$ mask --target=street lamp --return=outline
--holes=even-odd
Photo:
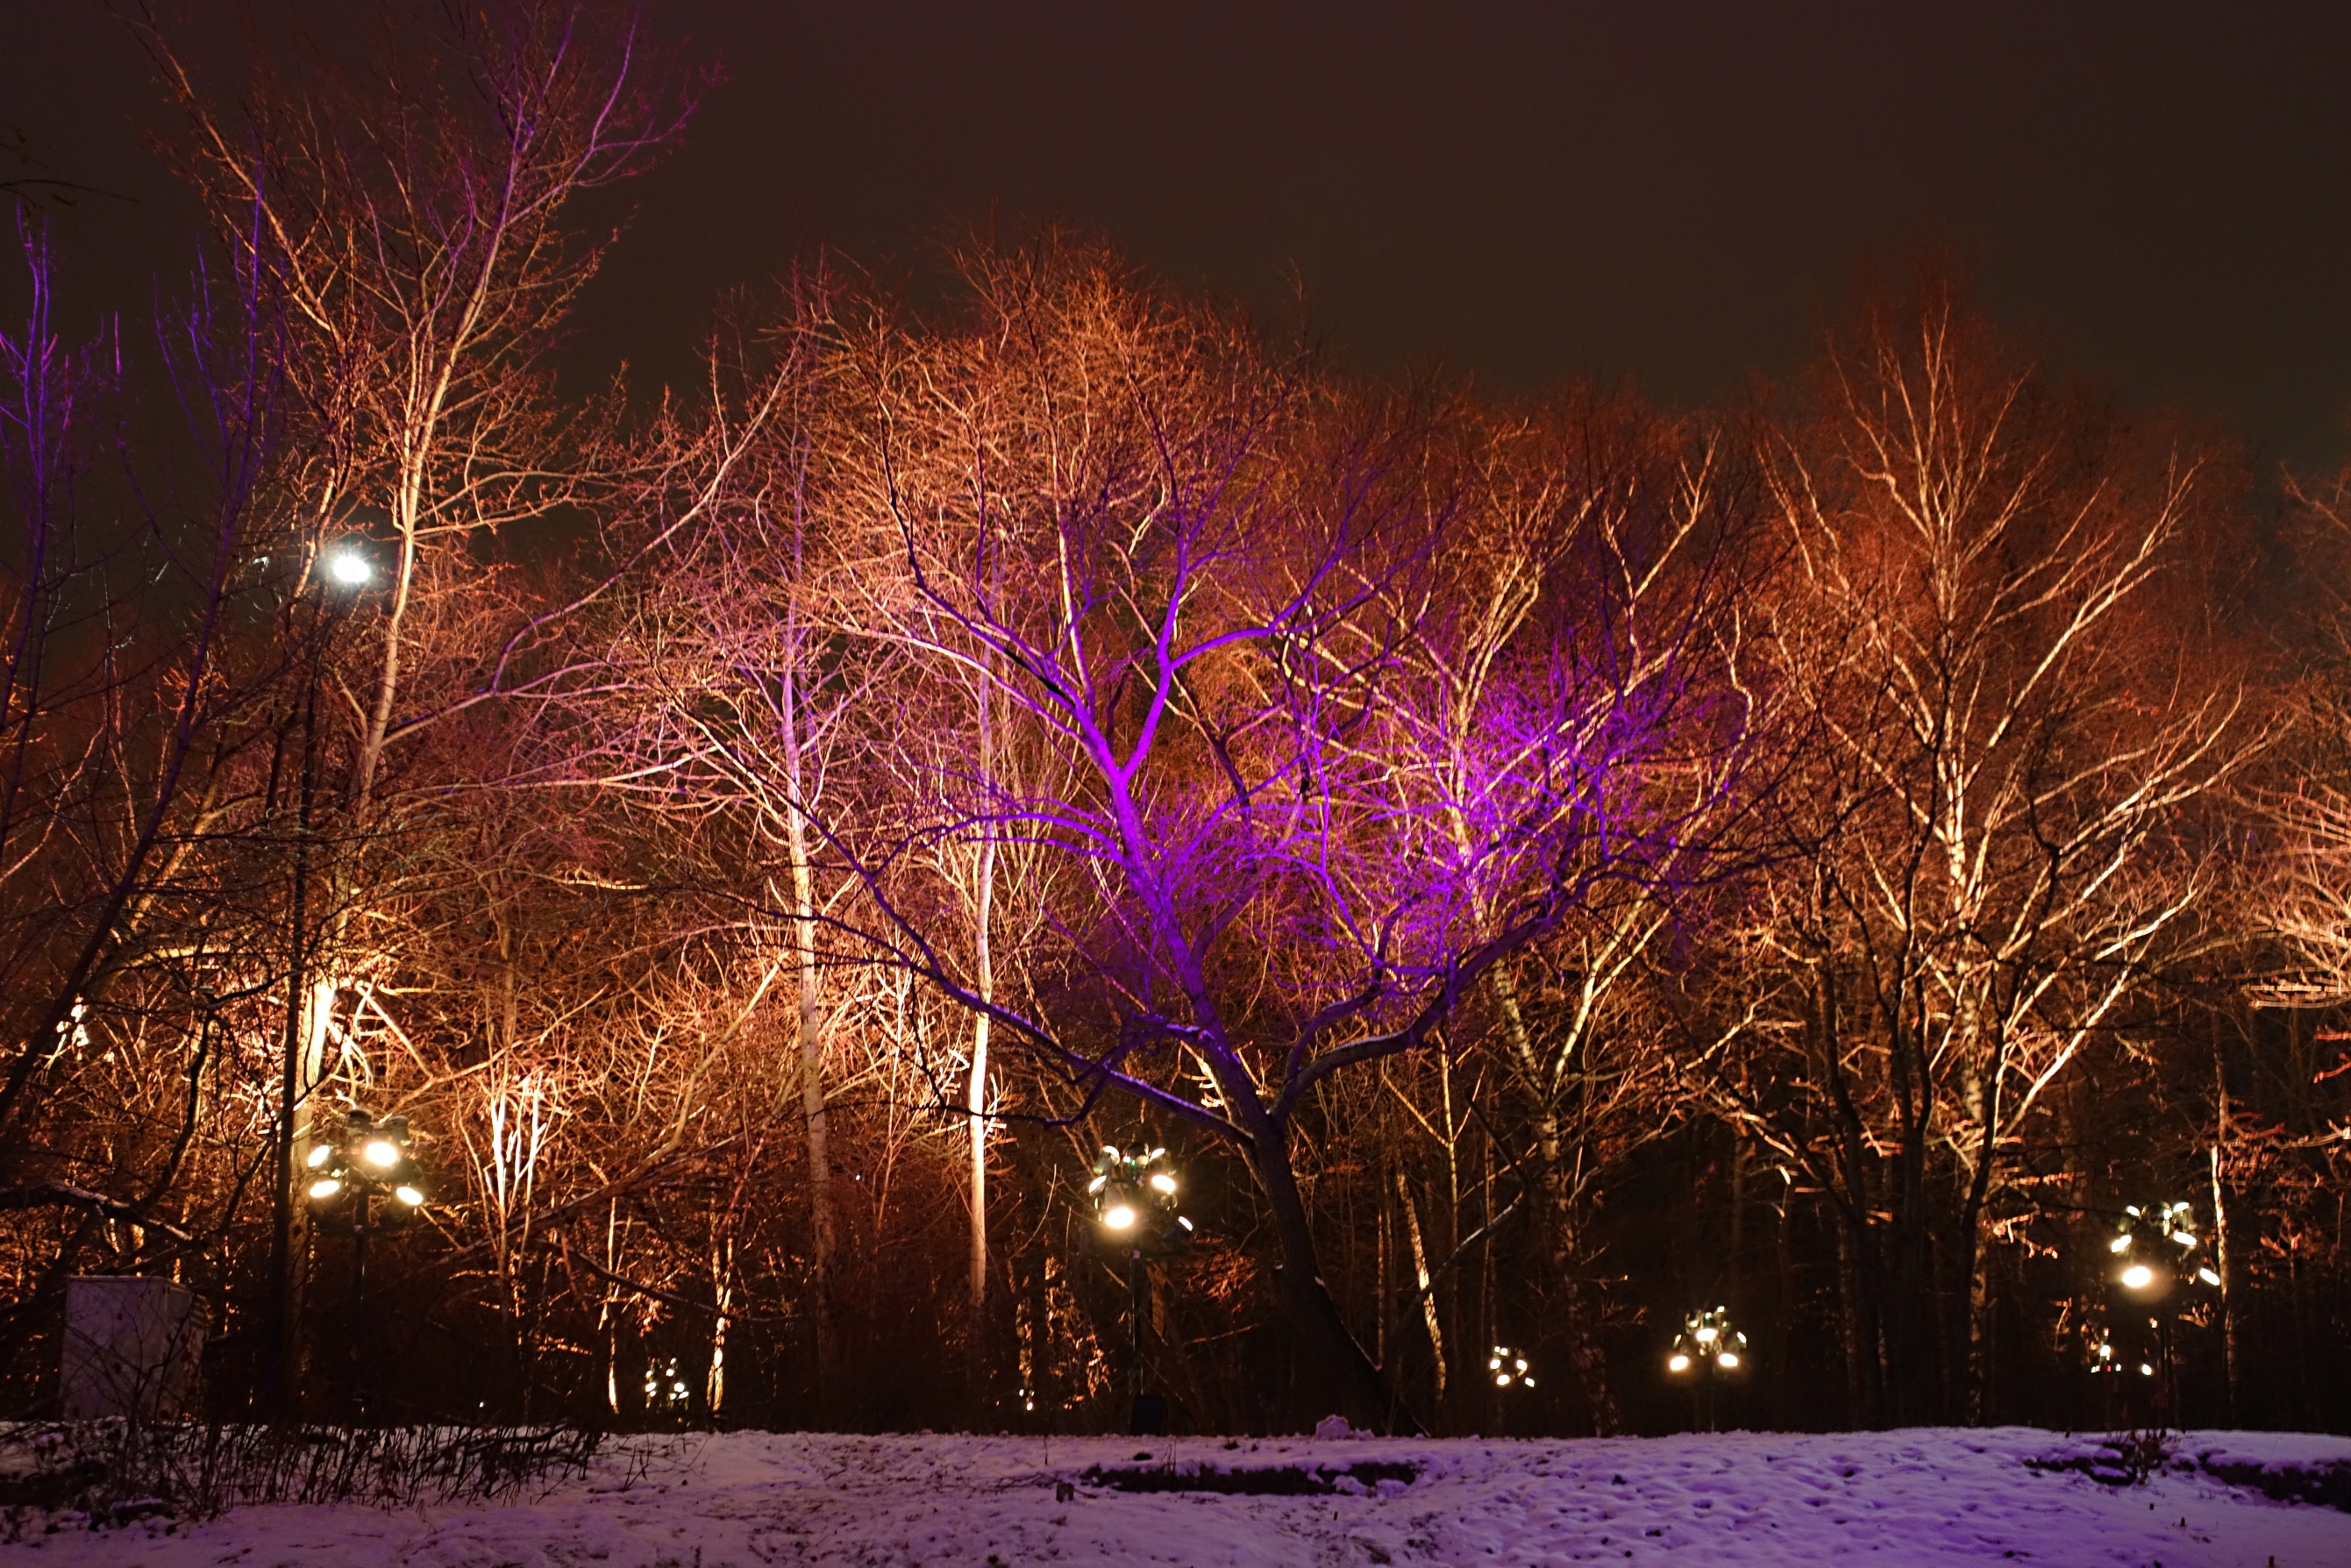
[[[2114,1318],[2133,1325],[2145,1324],[2137,1346],[2115,1346],[2110,1333],[2093,1352],[2093,1374],[2135,1367],[2142,1376],[2154,1380],[2152,1395],[2159,1419],[2178,1404],[2171,1322],[2199,1291],[2219,1285],[2220,1278],[2205,1259],[2193,1206],[2184,1201],[2126,1207],[2107,1246],[2117,1300]]]
[[[1129,1154],[1114,1145],[1104,1145],[1096,1158],[1086,1190],[1093,1216],[1094,1243],[1104,1254],[1124,1258],[1129,1297],[1132,1346],[1130,1429],[1134,1436],[1155,1433],[1165,1427],[1165,1398],[1143,1394],[1144,1327],[1149,1301],[1149,1261],[1185,1247],[1194,1233],[1193,1222],[1179,1209],[1180,1180],[1163,1146]]]
[[[363,1109],[352,1108],[335,1134],[314,1144],[304,1161],[304,1194],[318,1224],[348,1230],[353,1238],[353,1280],[350,1310],[354,1363],[360,1353],[359,1320],[364,1304],[368,1240],[372,1233],[402,1229],[428,1202],[425,1179],[414,1157],[407,1117],[395,1114],[378,1121]]]
[[[1667,1360],[1667,1373],[1692,1385],[1694,1403],[1701,1408],[1707,1430],[1715,1430],[1716,1387],[1719,1382],[1743,1375],[1748,1359],[1748,1338],[1730,1322],[1726,1305],[1688,1314]]]
[[[316,791],[316,707],[327,652],[335,623],[374,574],[366,554],[345,543],[323,552],[323,585],[312,588],[306,572],[303,597],[310,600],[308,670],[303,691],[301,761],[295,824],[286,1010],[277,1113],[268,1281],[269,1296],[263,1389],[274,1415],[289,1415],[297,1398],[297,1321],[294,1265],[297,1189],[296,1145],[303,1139],[304,1103],[316,1086],[312,1079],[308,938],[306,908],[310,873],[311,831]],[[288,607],[289,632],[295,612]]]

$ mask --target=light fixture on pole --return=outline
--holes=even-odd
[[[2193,1206],[2184,1201],[2126,1207],[2107,1246],[2111,1267],[2109,1309],[2112,1322],[2126,1327],[2126,1343],[2116,1345],[2109,1334],[2093,1353],[2093,1373],[2135,1371],[2150,1381],[2151,1417],[2156,1426],[2168,1425],[2178,1401],[2172,1322],[2202,1291],[2220,1285],[2220,1277],[2205,1257]]]
[[[1180,1180],[1164,1147],[1152,1147],[1131,1155],[1113,1145],[1104,1145],[1096,1159],[1086,1190],[1092,1210],[1094,1244],[1103,1254],[1123,1258],[1129,1295],[1132,1342],[1130,1431],[1139,1436],[1165,1429],[1165,1400],[1143,1394],[1144,1324],[1148,1312],[1149,1261],[1186,1246],[1194,1233],[1194,1223],[1179,1210]]]
[[[288,630],[296,623],[301,601],[308,601],[308,671],[302,693],[300,768],[294,824],[284,1028],[275,1143],[275,1174],[261,1394],[273,1415],[288,1416],[298,1400],[298,1314],[295,1303],[295,1233],[299,1200],[321,1178],[306,1178],[296,1164],[296,1146],[305,1139],[305,1111],[318,1084],[311,1044],[319,1037],[312,1028],[311,941],[307,914],[316,786],[316,706],[335,626],[374,574],[366,554],[346,543],[323,549],[314,563],[324,569],[314,575],[306,565],[295,604],[288,606]]]
[[[1716,1429],[1716,1389],[1719,1383],[1743,1376],[1749,1359],[1747,1336],[1731,1323],[1725,1305],[1689,1313],[1666,1361],[1668,1374],[1692,1385],[1694,1403],[1708,1431]]]
[[[336,1134],[315,1143],[305,1158],[305,1194],[316,1221],[324,1228],[347,1230],[353,1237],[353,1270],[350,1310],[354,1362],[360,1347],[357,1325],[365,1300],[368,1242],[372,1233],[400,1230],[428,1204],[425,1179],[414,1158],[407,1117],[395,1114],[378,1121],[363,1109],[352,1108]]]

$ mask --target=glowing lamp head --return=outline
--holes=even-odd
[[[323,1200],[333,1197],[340,1191],[341,1183],[334,1177],[326,1177],[312,1183],[307,1192],[312,1200]]]
[[[1696,1341],[1702,1344],[1710,1344],[1718,1336],[1718,1331],[1711,1326],[1699,1328],[1695,1334]]]
[[[2206,1285],[2216,1286],[2220,1284],[2220,1276],[2213,1270],[2208,1267],[2198,1269],[2198,1280]]]
[[[1132,1207],[1119,1203],[1104,1212],[1102,1218],[1103,1225],[1110,1229],[1123,1231],[1133,1228],[1136,1222],[1136,1215]]]
[[[412,1186],[402,1185],[395,1189],[395,1197],[402,1204],[410,1207],[421,1207],[425,1201],[424,1196],[419,1189]]]
[[[1172,1196],[1177,1191],[1177,1182],[1172,1175],[1165,1172],[1158,1172],[1152,1175],[1149,1179],[1149,1184],[1155,1191],[1167,1196]]]
[[[327,574],[336,583],[348,587],[359,587],[371,580],[373,570],[367,559],[353,549],[338,549],[329,557],[326,562]]]
[[[2126,1251],[2131,1247],[2131,1236],[2125,1234],[2116,1237],[2110,1244],[2110,1251],[2118,1254]]]
[[[1691,1357],[1683,1354],[1676,1354],[1669,1358],[1668,1366],[1669,1370],[1676,1373],[1687,1372],[1691,1364]]]
[[[306,1162],[308,1167],[315,1170],[325,1165],[331,1156],[332,1151],[330,1145],[319,1145],[313,1147],[308,1153]]]
[[[2147,1288],[2154,1281],[2155,1276],[2153,1270],[2145,1265],[2134,1265],[2123,1271],[2121,1281],[2127,1289],[2141,1290]]]
[[[1732,1352],[1725,1351],[1717,1357],[1719,1364],[1726,1370],[1736,1369],[1740,1364],[1740,1356]]]
[[[370,1141],[363,1148],[363,1157],[371,1165],[380,1169],[388,1169],[399,1163],[400,1152],[397,1146],[387,1139],[377,1138]]]

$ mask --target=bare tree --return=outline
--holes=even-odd
[[[1245,1160],[1273,1218],[1284,1293],[1360,1417],[1406,1420],[1325,1290],[1290,1152],[1295,1120],[1331,1072],[1420,1048],[1499,959],[1575,917],[1604,882],[1637,877],[1682,824],[1649,794],[1690,690],[1687,668],[1708,658],[1703,620],[1683,617],[1678,639],[1614,597],[1520,647],[1481,699],[1466,793],[1396,787],[1424,728],[1395,674],[1397,651],[1440,575],[1452,480],[1416,419],[1338,400],[1301,368],[1270,364],[1242,332],[1134,289],[1100,256],[1054,248],[974,262],[975,317],[962,330],[913,343],[882,328],[857,347],[867,380],[858,507],[888,523],[906,602],[874,609],[860,623],[925,667],[987,683],[1056,766],[1019,780],[950,769],[930,792],[956,809],[904,828],[829,821],[826,837],[863,884],[857,938],[925,977],[1087,1097],[1113,1089],[1231,1145]],[[1068,990],[1038,1012],[987,998],[920,910],[894,896],[893,866],[930,844],[957,839],[1032,844],[1067,866],[1054,956]]]
[[[2187,816],[2241,760],[2241,689],[2216,657],[2196,559],[2205,464],[2101,426],[2031,370],[2009,366],[1945,291],[1930,288],[1914,311],[1874,315],[1857,343],[1830,359],[1814,414],[1771,436],[1771,498],[1790,552],[1786,586],[1771,600],[1770,632],[1790,719],[1818,736],[1800,786],[1788,791],[1796,837],[1814,847],[1772,878],[1736,966],[1764,990],[1736,987],[1722,1026],[1756,1053],[1725,1081],[1736,1120],[1828,1193],[1844,1231],[1862,1417],[1888,1422],[1965,1414],[1978,1387],[1986,1228],[2023,1166],[2032,1112],[2092,1045],[2125,1033],[2220,873]]]

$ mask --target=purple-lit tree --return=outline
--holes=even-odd
[[[1298,1118],[1330,1074],[1427,1046],[1503,958],[1581,918],[1609,886],[1643,886],[1683,849],[1692,810],[1722,787],[1742,716],[1712,699],[1725,651],[1706,593],[1642,594],[1644,573],[1682,571],[1668,539],[1598,537],[1563,507],[1538,612],[1479,651],[1475,690],[1416,677],[1406,649],[1455,643],[1492,587],[1451,549],[1464,462],[1411,407],[1343,396],[1305,365],[1270,362],[1244,330],[1135,288],[1102,256],[1056,247],[973,262],[974,312],[961,330],[914,338],[876,326],[849,350],[859,375],[854,471],[841,501],[872,520],[878,548],[848,623],[928,670],[996,693],[1018,745],[1051,759],[1018,773],[949,762],[888,819],[824,821],[827,842],[864,883],[870,917],[839,922],[852,953],[911,967],[1087,1100],[1113,1090],[1227,1143],[1243,1157],[1272,1218],[1287,1303],[1338,1373],[1353,1415],[1388,1424],[1407,1419],[1322,1281],[1291,1151]],[[1017,844],[1061,862],[1054,928],[1037,964],[1062,980],[1035,1009],[988,994],[908,881],[908,863],[950,842]]]

